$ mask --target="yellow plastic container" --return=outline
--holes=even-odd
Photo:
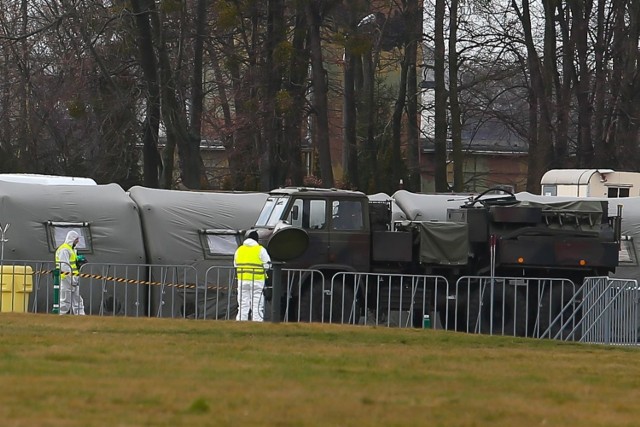
[[[33,291],[33,271],[30,266],[10,265],[3,265],[0,274],[0,280],[2,287],[2,299],[0,307],[0,312],[26,312],[28,307],[29,294]]]

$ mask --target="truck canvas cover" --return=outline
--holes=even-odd
[[[608,202],[608,215],[614,215],[617,213],[618,205],[622,205],[622,216],[621,233],[623,237],[620,254],[619,265],[611,276],[616,278],[637,280],[640,279],[640,266],[638,260],[638,256],[640,253],[640,197],[616,198],[583,198],[561,197],[540,196],[527,193],[517,193],[518,199],[548,202],[550,200],[579,201],[602,201],[604,200]]]
[[[416,223],[420,225],[420,262],[428,264],[449,265],[466,265],[469,254],[468,225],[465,223],[430,221],[424,221]]]
[[[573,229],[578,229],[583,231],[598,230],[602,221],[608,214],[604,209],[603,201],[595,199],[591,200],[584,199],[559,201],[525,200],[519,199],[519,204],[515,206],[529,206],[540,207],[551,228],[569,227]]]

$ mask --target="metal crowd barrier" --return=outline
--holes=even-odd
[[[426,327],[460,332],[556,339],[605,344],[637,345],[639,341],[639,313],[640,289],[636,281],[599,277],[589,278],[581,285],[562,278],[537,278],[465,276],[450,284],[443,276],[339,272],[330,277],[317,270],[283,268],[281,277],[282,291],[280,305],[271,300],[272,278],[268,278],[265,289],[265,320],[371,325],[390,327]],[[238,311],[236,270],[230,266],[212,266],[201,272],[194,266],[178,265],[87,263],[80,268],[80,285],[87,315],[208,319],[235,319]],[[0,311],[16,311],[51,314],[53,306],[53,261],[2,261],[1,266],[2,297]],[[271,313],[273,308],[280,309],[280,313]]]
[[[580,318],[575,321],[574,329],[580,330],[579,341],[593,343],[624,345],[637,345],[639,341],[639,335],[638,305],[640,301],[640,289],[636,280],[612,279],[605,277],[595,277],[586,279],[581,291],[579,304],[581,313]]]

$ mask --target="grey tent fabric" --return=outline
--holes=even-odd
[[[130,197],[139,207],[146,248],[150,263],[159,264],[183,264],[194,265],[204,260],[199,231],[209,229],[244,230],[253,226],[267,197],[266,193],[235,193],[199,192],[164,190],[134,186],[129,191]]]
[[[136,205],[119,185],[115,184],[89,186],[67,185],[49,185],[0,182],[0,223],[5,224],[9,223],[4,250],[4,261],[19,260],[54,260],[54,250],[49,244],[46,224],[50,221],[58,222],[89,223],[93,245],[93,253],[87,255],[91,262],[110,263],[144,263],[145,255],[139,218]]]
[[[34,271],[40,269],[34,279],[34,288],[30,298],[30,306],[39,312],[49,312],[52,308],[52,275],[44,270],[53,268],[55,245],[49,235],[48,223],[86,223],[91,235],[91,252],[86,254],[88,261],[95,264],[140,264],[145,262],[145,253],[137,207],[118,184],[100,185],[50,185],[18,183],[0,181],[0,222],[3,226],[9,224],[5,237],[2,263],[6,266],[14,263],[35,266]],[[85,308],[88,313],[112,311],[116,314],[139,308],[132,299],[130,308],[126,306],[122,294],[127,285],[115,285],[106,290],[94,284],[81,288],[85,302]],[[109,305],[105,301],[114,302]]]
[[[139,207],[145,245],[149,263],[153,265],[185,265],[191,267],[184,272],[186,281],[197,285],[194,290],[183,289],[151,287],[150,302],[150,312],[158,315],[171,317],[194,316],[211,318],[216,317],[233,317],[236,309],[232,280],[233,255],[206,258],[200,231],[209,229],[238,231],[245,230],[254,225],[268,195],[264,193],[200,192],[164,190],[134,186],[129,191],[130,196]],[[224,267],[216,271],[214,275],[210,267]],[[152,277],[155,271],[152,267]]]
[[[407,219],[417,221],[430,221],[434,220],[445,221],[447,218],[447,209],[451,209],[460,208],[465,202],[469,200],[469,196],[463,195],[422,194],[414,193],[404,190],[399,190],[394,193],[392,197],[398,206],[405,214]]]

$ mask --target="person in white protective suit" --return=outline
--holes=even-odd
[[[263,322],[264,318],[264,300],[263,293],[267,272],[271,267],[271,259],[266,249],[258,243],[259,236],[255,230],[251,230],[246,233],[244,242],[236,251],[234,257],[234,265],[236,269],[238,285],[238,313],[235,320],[247,321],[251,312],[251,321]]]
[[[67,234],[64,242],[57,249],[55,254],[56,262],[56,266],[60,271],[60,305],[59,312],[61,315],[70,313],[77,315],[85,315],[83,299],[80,294],[79,283],[79,268],[77,264],[78,255],[75,247],[79,241],[79,234],[75,231],[71,230]]]

